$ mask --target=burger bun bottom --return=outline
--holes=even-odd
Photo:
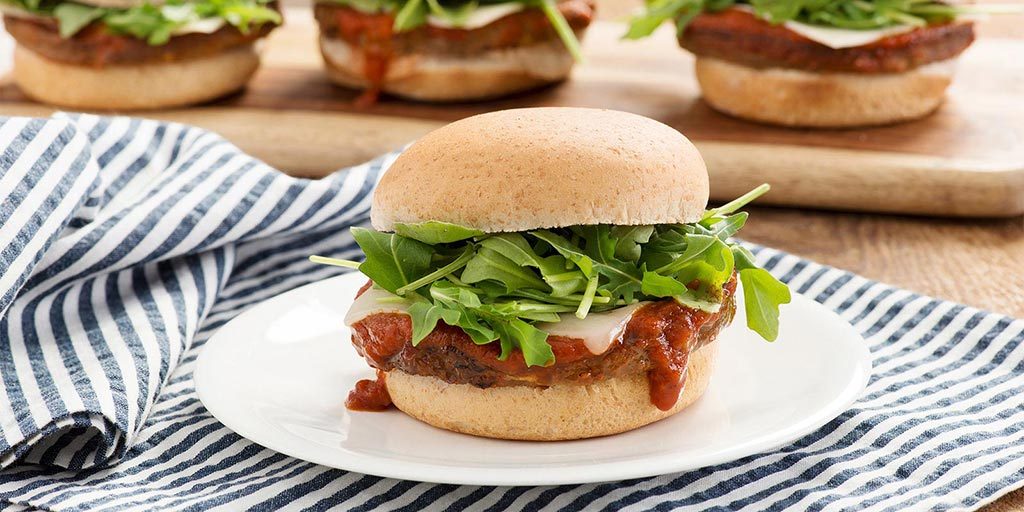
[[[490,99],[533,89],[565,80],[570,73],[574,60],[559,40],[544,43],[468,56],[446,56],[425,54],[399,55],[390,60],[381,90],[385,93],[413,100],[433,102],[452,102]],[[356,89],[369,89],[371,85],[364,73],[366,63],[362,52],[355,50],[344,40],[321,36],[320,45],[329,77],[338,85]]]
[[[397,370],[388,372],[386,379],[388,392],[397,408],[412,417],[439,428],[472,435],[511,440],[549,441],[581,439],[616,434],[635,429],[673,415],[694,403],[707,390],[717,353],[716,340],[690,354],[685,385],[674,407],[665,412],[651,404],[647,375],[610,379],[589,385],[559,384],[549,387],[515,386],[480,388],[466,384],[449,384],[437,378],[407,374]]]
[[[180,61],[94,67],[74,65],[50,60],[20,45],[15,48],[13,79],[25,94],[38,101],[68,108],[86,110],[138,110],[176,107],[208,101],[238,90],[246,84],[258,67],[259,58],[252,43],[210,56]]]
[[[939,107],[952,77],[953,61],[936,62],[907,72],[884,74],[824,73],[778,68],[755,68],[708,57],[697,57],[695,67],[705,101],[716,110],[739,118],[771,124],[797,127],[842,128],[895,123],[924,117]]]

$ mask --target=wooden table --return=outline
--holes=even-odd
[[[743,232],[744,238],[917,292],[1017,317],[1024,317],[1024,218],[992,220],[960,220],[813,211],[783,208],[751,208],[751,217]],[[371,123],[360,124],[358,130],[351,130],[351,123],[331,123],[331,136],[337,143],[332,149],[354,162],[369,156],[368,149],[395,147],[433,128],[437,123],[391,118],[377,118]],[[981,36],[1024,37],[1024,17],[1013,16],[981,23],[979,30]],[[984,508],[987,512],[1024,511],[1024,490],[1019,490]],[[601,0],[602,14],[607,18],[621,19],[634,3],[628,0]],[[9,67],[9,55],[5,53],[0,56],[0,70]],[[10,46],[5,34],[0,40],[0,50]],[[3,115],[21,113],[0,111]]]

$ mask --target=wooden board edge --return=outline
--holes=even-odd
[[[774,189],[759,202],[766,204],[824,209],[943,216],[980,217],[1010,217],[1024,214],[1024,164],[999,167],[991,163],[920,155],[810,147],[694,140],[707,163],[711,177],[713,200],[729,200],[768,180]],[[219,133],[241,149],[295,177],[318,178],[401,147],[445,123],[444,122],[347,113],[249,108],[208,107],[193,109],[140,114],[150,118],[194,125]],[[26,104],[4,109],[4,115],[49,116],[55,111],[49,107]]]
[[[1024,214],[1024,162],[1003,166],[988,162],[897,153],[693,140],[706,160],[711,178],[713,200],[729,200],[768,180],[774,190],[758,201],[767,204],[839,210],[963,217],[1010,217]]]

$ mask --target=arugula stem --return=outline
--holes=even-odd
[[[549,20],[561,40],[576,62],[583,63],[583,58],[579,41],[566,20],[557,7],[555,0],[540,0],[540,7]]]
[[[422,287],[448,275],[465,266],[473,256],[474,252],[474,245],[467,245],[466,248],[460,256],[447,265],[397,289],[395,294],[403,296],[408,292]]]
[[[526,289],[516,290],[516,295],[540,301],[568,306],[577,307],[583,300],[583,295],[577,294],[561,297],[554,297],[542,292]],[[591,299],[593,303],[599,305],[607,305],[612,303],[612,299],[608,297],[595,296]]]
[[[517,302],[511,302],[510,304],[517,310],[523,312],[557,313],[571,312],[573,310],[571,306],[565,306],[553,304],[541,304]],[[499,306],[503,305],[505,303],[495,303]]]
[[[764,183],[759,186],[737,198],[717,208],[707,210],[702,218],[702,222],[715,216],[731,214],[768,192],[771,188],[769,184]]]
[[[581,302],[575,313],[575,316],[580,319],[585,319],[593,303],[597,288],[598,282],[598,274],[595,273],[590,279],[589,281]]]
[[[308,258],[313,263],[323,264],[347,268],[358,269],[361,263],[359,262],[348,260],[313,255]]]

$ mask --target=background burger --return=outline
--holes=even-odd
[[[349,398],[350,409],[375,409],[392,402],[405,413],[440,428],[504,439],[551,440],[585,438],[628,431],[674,414],[694,402],[707,388],[717,352],[717,335],[733,318],[738,281],[742,286],[749,327],[768,339],[777,337],[779,305],[791,299],[787,288],[753,263],[750,252],[729,240],[748,216],[735,211],[768,188],[763,187],[723,207],[705,211],[709,180],[701,156],[686,138],[668,126],[633,114],[589,109],[547,108],[500,111],[465,119],[431,133],[410,147],[384,175],[373,197],[372,229],[353,228],[353,236],[367,256],[363,264],[314,257],[314,261],[356,266],[370,279],[347,314],[355,347],[378,372],[378,381],[362,381]]]
[[[594,0],[493,0],[452,2],[437,0],[319,0],[314,11],[321,30],[320,45],[329,75],[339,85],[368,90],[362,101],[374,101],[379,92],[425,101],[459,101],[492,98],[564,80],[569,75],[574,61],[580,58],[579,41],[594,16]]]
[[[937,109],[952,78],[954,59],[974,41],[973,24],[956,19],[966,9],[931,0],[898,1],[882,0],[745,0],[652,0],[644,14],[634,19],[627,38],[645,37],[665,20],[675,19],[680,45],[696,55],[696,73],[705,100],[715,109],[731,115],[757,121],[791,126],[838,127],[882,124],[919,118]]]
[[[186,2],[179,0],[154,3],[131,0],[90,0],[71,2],[56,0],[0,0],[4,15],[4,26],[17,42],[14,57],[14,79],[25,94],[39,101],[77,109],[146,109],[178,106],[210,100],[241,89],[257,68],[260,61],[253,44],[282,22],[274,3],[266,0],[201,0]]]

